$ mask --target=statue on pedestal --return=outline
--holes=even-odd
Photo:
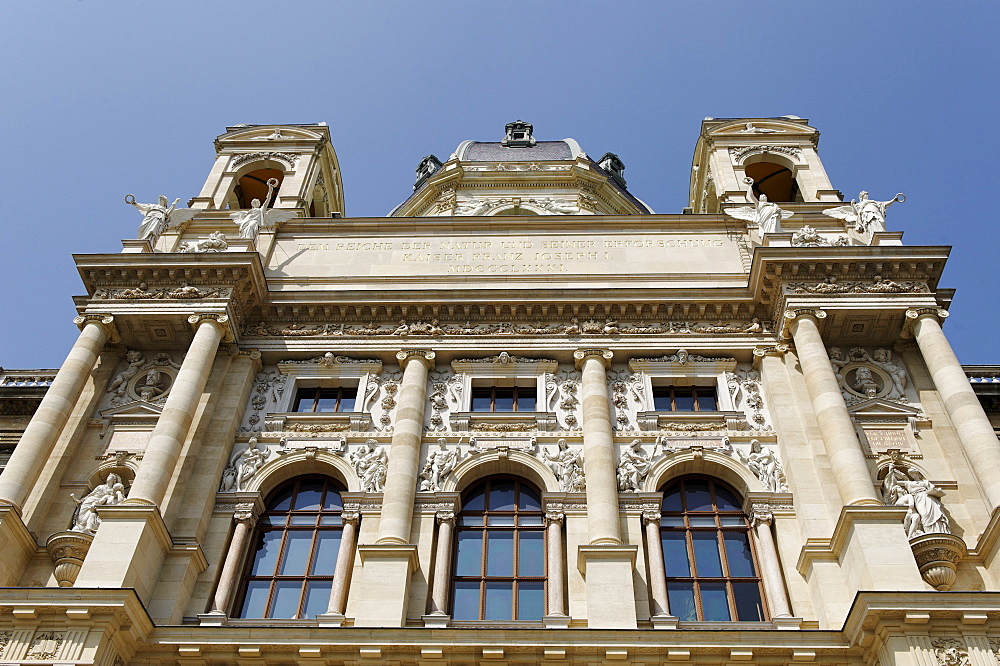
[[[156,204],[142,204],[136,202],[134,195],[128,193],[125,197],[125,203],[132,205],[144,215],[138,231],[138,239],[147,239],[154,245],[162,232],[168,227],[170,215],[174,210],[180,199],[175,199],[173,203],[168,206],[168,198],[164,195],[160,195]]]

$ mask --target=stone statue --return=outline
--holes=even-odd
[[[240,490],[245,490],[248,483],[265,463],[270,454],[270,450],[266,448],[262,450],[257,448],[258,441],[255,437],[249,439],[248,448],[241,455],[239,465],[239,470],[237,480],[237,488]]]
[[[131,378],[138,374],[141,367],[145,362],[145,358],[141,352],[135,350],[131,350],[126,353],[125,359],[127,363],[127,367],[115,376],[109,387],[108,391],[113,393],[120,398],[124,397],[126,393],[128,382]]]
[[[162,371],[154,367],[147,371],[146,377],[141,386],[137,386],[136,389],[141,400],[148,402],[152,401],[160,395],[164,393],[166,389],[163,386]]]
[[[231,218],[239,225],[241,239],[256,239],[260,229],[266,225],[266,210],[271,200],[274,189],[280,184],[276,178],[271,178],[267,180],[268,193],[263,204],[256,198],[251,200],[251,209],[230,214]]]
[[[740,458],[770,492],[787,492],[788,489],[784,473],[779,462],[770,447],[763,447],[759,441],[755,439],[751,441],[751,452],[747,454],[738,453]]]
[[[368,439],[365,443],[364,448],[353,453],[350,459],[361,482],[361,487],[364,492],[382,492],[386,476],[388,459],[384,447],[378,445],[377,439]]]
[[[838,382],[842,390],[846,388],[846,381],[843,373],[843,369],[850,361],[845,358],[843,351],[840,347],[833,347],[828,350],[828,354]]]
[[[561,437],[557,443],[558,451],[554,456],[549,454],[546,449],[542,449],[542,459],[559,481],[560,489],[565,492],[581,492],[585,489],[584,473],[581,452],[575,449],[570,449],[565,439]]]
[[[745,177],[744,181],[748,186],[748,198],[755,206],[745,206],[725,209],[725,213],[733,217],[753,223],[757,226],[761,235],[769,233],[778,233],[782,231],[780,223],[782,219],[786,219],[792,216],[792,212],[781,209],[777,204],[770,202],[765,194],[761,194],[759,199],[753,194],[753,180]]]
[[[457,466],[459,459],[459,451],[457,447],[451,450],[447,449],[447,440],[439,437],[438,442],[439,448],[430,451],[420,475],[420,491],[436,492],[440,490],[445,479]]]
[[[95,507],[121,504],[126,498],[125,489],[120,476],[114,473],[109,473],[104,483],[96,487],[82,499],[77,499],[72,493],[70,497],[79,505],[71,531],[94,535],[101,522]]]
[[[136,202],[134,195],[128,194],[125,198],[126,203],[132,205],[144,215],[138,231],[138,239],[148,239],[154,245],[162,232],[168,227],[170,215],[180,200],[178,197],[168,208],[168,198],[164,195],[159,195],[157,204],[142,204]]]
[[[855,371],[855,375],[854,380],[851,385],[856,391],[869,397],[875,397],[879,391],[879,386],[874,377],[870,368],[863,366],[859,366]]]
[[[854,223],[857,230],[863,233],[869,230],[874,231],[886,231],[886,209],[895,202],[903,202],[907,199],[902,193],[898,193],[890,201],[878,201],[870,199],[868,191],[860,191],[858,201],[852,200],[849,204],[833,208],[822,210],[823,214],[834,218],[843,219],[848,223]]]
[[[642,484],[648,474],[652,465],[652,454],[646,454],[642,448],[640,439],[634,439],[629,445],[622,450],[617,473],[619,491],[628,492],[639,492]]]
[[[903,522],[908,538],[912,538],[929,533],[950,533],[950,521],[944,514],[940,498],[945,495],[944,491],[926,480],[915,467],[909,467],[905,472],[895,463],[891,463],[882,485],[883,498],[886,504],[907,507],[907,514]]]
[[[745,124],[745,129],[739,131],[739,133],[748,134],[780,133],[784,131],[770,128],[756,127],[753,123],[749,122]]]
[[[887,399],[892,399],[905,400],[905,389],[907,381],[905,370],[899,365],[893,361],[891,351],[884,348],[878,348],[874,350],[872,362],[886,372],[890,377],[893,384],[893,388],[886,396]]]

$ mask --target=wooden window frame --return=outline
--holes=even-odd
[[[541,495],[534,486],[516,476],[498,475],[482,479],[462,494],[466,496],[484,485],[484,510],[467,510],[463,499],[463,507],[456,519],[452,560],[453,564],[450,607],[453,618],[456,584],[462,582],[479,582],[479,620],[458,620],[470,622],[486,622],[497,624],[512,622],[541,622],[538,620],[502,619],[485,620],[486,584],[492,582],[512,582],[512,616],[517,616],[520,586],[522,582],[542,583],[543,615],[548,612],[547,603],[548,575],[547,567],[548,551],[543,510],[533,511],[519,508],[521,488],[526,486],[540,499]],[[512,560],[515,573],[520,571],[520,535],[527,532],[536,532],[542,535],[541,539],[543,546],[542,576],[493,576],[486,574],[490,540],[486,536],[491,532],[514,531]],[[461,576],[457,575],[459,536],[463,532],[479,532],[481,536],[481,547],[480,576]],[[515,483],[515,509],[511,511],[489,510],[488,501],[491,485],[497,481],[507,481]],[[490,517],[513,517],[513,525],[490,524]],[[523,517],[538,518],[538,525],[520,524]],[[479,518],[480,525],[463,525],[463,518]]]
[[[262,618],[245,618],[250,619],[289,619],[272,617],[278,582],[300,582],[299,601],[294,619],[303,619],[309,583],[330,581],[332,589],[335,574],[319,575],[309,573],[314,569],[320,532],[334,532],[343,530],[342,511],[342,498],[340,509],[325,509],[328,492],[334,491],[341,496],[345,489],[333,479],[320,475],[308,475],[293,479],[283,484],[273,492],[255,528],[251,544],[240,580],[239,594],[234,605],[234,617],[243,618],[244,608],[251,581],[270,581]],[[289,532],[313,532],[303,575],[284,575],[279,573],[286,557]],[[265,532],[282,532],[271,574],[255,574],[253,570],[258,544]],[[293,509],[303,482],[320,481],[324,482],[319,509],[312,510]],[[283,491],[290,486],[292,490],[289,499],[289,509],[273,509],[274,505],[281,496]],[[303,519],[313,517],[313,524],[293,524],[293,518]]]
[[[475,412],[486,413],[511,413],[521,411],[527,411],[532,414],[537,411],[538,403],[538,392],[536,386],[477,386],[473,385],[471,391],[470,410]],[[497,391],[512,391],[513,409],[508,412],[504,410],[498,412],[496,409]],[[490,402],[490,410],[475,409],[475,404],[478,396],[481,398],[484,392],[489,392]],[[534,401],[532,410],[519,410],[518,408],[521,397],[521,392],[525,393],[524,398],[527,398],[529,391]]]
[[[731,622],[766,622],[770,617],[764,588],[760,573],[760,562],[752,529],[743,510],[720,510],[715,489],[718,485],[739,499],[739,494],[726,484],[713,477],[700,475],[690,475],[671,480],[663,489],[664,499],[668,490],[679,484],[682,491],[686,481],[708,482],[712,501],[712,511],[689,511],[686,507],[686,492],[681,492],[682,511],[668,511],[665,504],[661,509],[660,541],[665,533],[683,532],[691,576],[666,576],[668,591],[672,582],[691,584],[696,608],[697,621],[705,621],[701,590],[701,585],[707,583],[724,584]],[[722,576],[698,576],[692,533],[715,532]],[[750,548],[755,576],[730,576],[730,566],[723,536],[727,533],[745,533]],[[760,602],[762,617],[753,619],[739,618],[732,583],[756,583]],[[691,517],[707,518],[714,517],[714,526],[691,525]],[[741,518],[742,525],[723,525],[722,517]],[[683,526],[666,525],[670,518],[683,518]]]
[[[338,387],[298,387],[292,406],[292,412],[297,413],[346,413],[353,410],[357,402],[358,387],[354,386],[342,386]],[[321,399],[329,399],[335,398],[335,410],[319,412],[317,408]],[[353,401],[350,410],[341,410],[342,400],[349,399]],[[310,399],[308,395],[311,391],[312,409],[300,409],[303,403]]]
[[[719,410],[719,401],[718,390],[716,386],[693,385],[687,386],[665,385],[653,385],[652,390],[654,410],[667,412],[708,411],[714,412]],[[676,410],[676,400],[678,396],[693,398],[693,410]],[[699,409],[699,391],[705,398],[712,397],[715,403],[715,408],[710,410]],[[656,407],[656,400],[669,399],[671,409],[661,409]]]

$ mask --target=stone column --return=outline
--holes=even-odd
[[[142,461],[126,502],[132,504],[146,504],[159,505],[163,500],[198,405],[200,401],[220,343],[225,333],[228,319],[225,315],[207,315],[195,314],[187,320],[196,327],[195,335],[171,388],[159,418],[149,438]]]
[[[432,593],[432,615],[447,615],[447,608],[451,578],[451,557],[453,549],[453,533],[455,521],[455,513],[451,511],[438,511],[436,515],[438,530]]]
[[[342,535],[337,557],[337,561],[331,595],[326,616],[342,619],[346,608],[348,588],[348,576],[353,566],[360,515],[359,511],[345,511],[341,515],[343,523]]]
[[[832,469],[841,498],[845,505],[882,505],[875,495],[871,475],[839,385],[819,330],[818,321],[826,317],[826,312],[814,309],[787,310],[784,315],[794,341],[798,358]]]
[[[657,512],[643,512],[642,517],[646,532],[648,568],[649,582],[653,600],[653,616],[670,616],[668,593],[665,578],[665,567],[663,558],[660,528],[661,513]]]
[[[771,610],[772,617],[777,618],[791,617],[790,606],[785,587],[779,559],[771,529],[773,514],[769,511],[762,511],[755,508],[751,517],[751,522],[756,532],[760,567],[760,573]]]
[[[940,326],[940,320],[949,315],[946,311],[935,308],[908,309],[906,316],[931,377],[975,473],[983,487],[992,508],[1000,506],[1000,445],[992,427],[967,377]]]
[[[389,453],[377,544],[409,544],[411,526],[418,475],[420,470],[419,461],[423,431],[428,373],[435,357],[434,352],[422,350],[398,351],[397,358],[404,369],[399,394],[399,400]]]
[[[254,526],[258,517],[258,512],[253,504],[240,504],[234,514],[235,525],[233,534],[219,578],[219,583],[214,598],[212,614],[217,615],[225,615],[233,612],[230,606],[235,589],[239,582],[240,568],[246,556]]]
[[[583,423],[583,457],[586,486],[588,525],[591,544],[621,544],[615,452],[613,440],[611,408],[607,388],[606,368],[613,357],[612,351],[601,349],[584,349],[574,352],[574,358],[582,371],[581,392]]]
[[[21,437],[0,478],[0,505],[12,505],[19,514],[50,455],[78,400],[84,386],[95,366],[102,348],[113,332],[113,317],[101,315],[86,315],[77,317],[73,321],[82,329],[79,336]]]
[[[547,511],[544,518],[546,526],[546,540],[547,562],[546,572],[547,578],[547,616],[566,616],[564,587],[566,574],[564,563],[562,529],[564,518],[564,513],[557,511]]]

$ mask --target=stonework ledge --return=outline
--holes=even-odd
[[[907,511],[905,507],[878,505],[855,505],[843,507],[840,517],[830,539],[807,539],[806,544],[801,551],[795,568],[804,575],[808,575],[815,560],[837,560],[840,556],[854,524],[860,522],[888,524],[898,523],[900,531]]]

